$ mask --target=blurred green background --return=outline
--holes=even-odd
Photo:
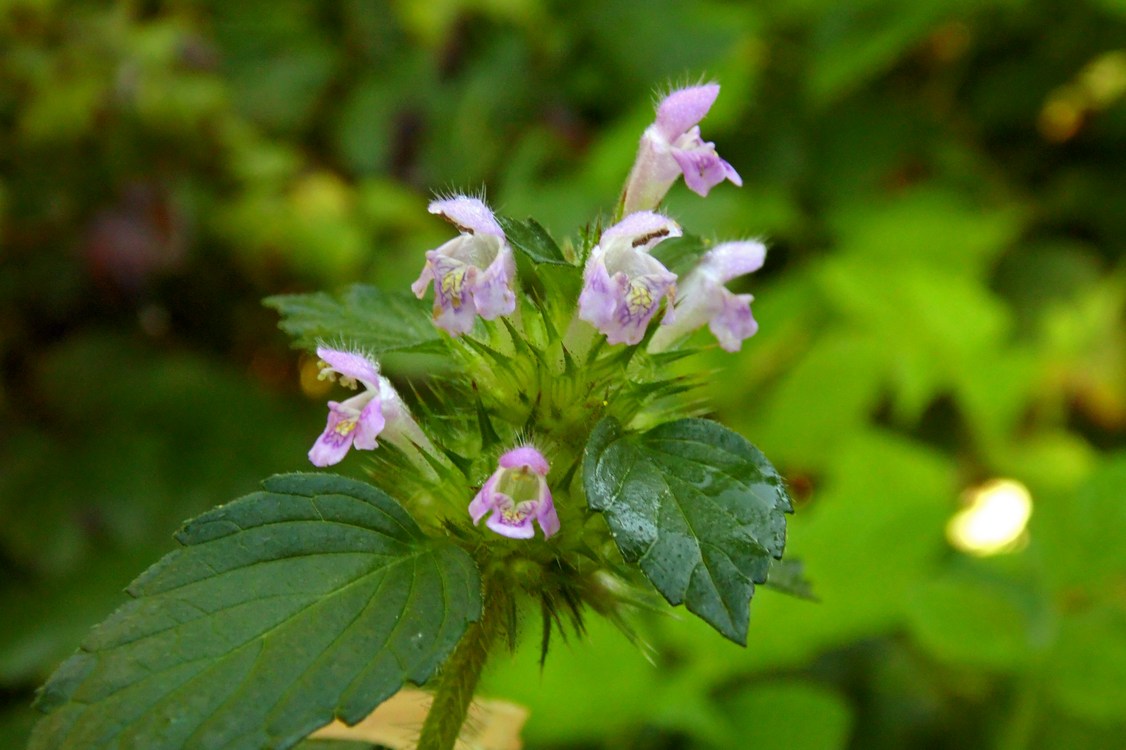
[[[766,269],[738,285],[754,294],[762,330],[737,356],[709,353],[716,413],[766,451],[790,480],[797,504],[787,554],[803,559],[820,601],[815,604],[762,590],[753,603],[749,648],[740,650],[685,613],[641,621],[653,664],[613,629],[593,624],[588,642],[556,645],[541,676],[535,647],[496,659],[485,690],[533,709],[525,735],[530,748],[1120,748],[1126,745],[1126,10],[1124,0],[780,1],[596,0],[184,1],[100,3],[2,0],[0,29],[0,747],[21,747],[33,719],[32,690],[122,598],[122,586],[167,549],[180,520],[251,490],[268,473],[306,468],[304,454],[323,425],[323,397],[259,298],[362,281],[403,288],[450,230],[424,210],[433,191],[486,188],[491,204],[511,216],[534,215],[562,238],[613,206],[659,87],[709,76],[724,87],[702,130],[747,181],[701,199],[677,186],[667,206],[689,231],[725,238],[764,236],[771,247]],[[1029,494],[1033,514],[1023,529],[1019,490],[1007,506],[981,488],[1002,477]]]

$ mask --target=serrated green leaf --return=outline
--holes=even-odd
[[[280,328],[294,338],[296,345],[311,350],[321,343],[345,342],[350,346],[356,346],[374,355],[397,351],[439,351],[442,338],[432,322],[428,305],[407,292],[389,293],[369,285],[355,284],[338,296],[324,293],[281,295],[266,298],[263,303],[281,313]]]
[[[749,616],[748,606],[756,584],[766,581],[772,559],[781,557],[785,539],[785,513],[793,510],[781,478],[764,456],[741,436],[710,420],[684,419],[664,424],[643,433],[627,434],[618,421],[609,416],[597,425],[587,446],[584,461],[584,484],[589,507],[604,512],[614,538],[626,561],[639,562],[642,571],[673,606],[683,603],[727,638],[745,645]]]
[[[537,263],[545,263],[559,265],[571,265],[566,259],[562,251],[544,227],[535,220],[531,218],[521,221],[502,216],[496,217],[503,229],[510,245],[523,253]]]
[[[177,537],[184,547],[171,553],[139,577],[127,590],[134,598],[91,632],[77,653],[64,663],[42,689],[37,706],[49,714],[37,726],[29,749],[158,748],[288,748],[335,717],[354,724],[409,680],[421,684],[433,674],[460,638],[467,624],[480,616],[479,577],[470,556],[451,543],[426,537],[408,514],[386,494],[364,483],[327,474],[290,474],[267,479],[264,490],[215,509],[186,524]]]

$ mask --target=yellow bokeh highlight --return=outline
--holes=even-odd
[[[299,381],[302,392],[311,399],[318,400],[326,398],[334,386],[333,381],[319,377],[322,367],[318,358],[310,356],[303,356],[299,366]]]
[[[1112,105],[1126,94],[1126,50],[1117,50],[1100,55],[1082,70],[1079,77],[1080,83],[1095,108],[1104,109]]]
[[[1040,111],[1037,124],[1040,133],[1046,140],[1056,143],[1062,143],[1071,139],[1079,132],[1086,116],[1086,101],[1079,90],[1072,87],[1063,87],[1052,94]]]
[[[1057,88],[1051,92],[1038,114],[1037,126],[1043,138],[1051,142],[1064,143],[1077,135],[1090,115],[1104,110],[1113,105],[1126,94],[1126,50],[1115,50],[1098,56],[1084,67],[1073,81]]]
[[[965,507],[952,517],[946,527],[947,538],[954,547],[970,554],[985,556],[1013,551],[1021,546],[1025,539],[1025,531],[1032,512],[1032,498],[1027,488],[1019,482],[1011,479],[994,479],[966,491],[964,498]]]

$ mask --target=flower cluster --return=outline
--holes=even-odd
[[[586,257],[582,285],[575,310],[576,324],[593,326],[612,345],[640,345],[664,301],[663,317],[646,345],[651,352],[664,351],[706,324],[724,350],[735,351],[757,331],[749,294],[734,294],[725,284],[762,267],[766,247],[759,241],[725,242],[712,247],[681,280],[653,253],[661,243],[684,234],[676,221],[657,210],[670,187],[682,174],[688,188],[702,196],[725,179],[741,186],[739,174],[716,153],[714,144],[702,140],[698,124],[713,105],[720,87],[711,83],[673,91],[658,104],[655,122],[645,130],[619,206],[619,220],[604,229]],[[433,289],[433,323],[455,339],[472,333],[478,316],[487,321],[517,313],[515,256],[501,223],[481,198],[455,194],[432,202],[428,210],[452,223],[460,234],[426,255],[425,265],[411,289],[420,300]],[[380,436],[404,448],[411,445],[429,452],[433,447],[373,358],[360,353],[320,346],[321,376],[363,391],[342,402],[330,401],[327,426],[308,454],[313,464],[324,467],[341,461],[349,449],[373,450]],[[486,528],[509,538],[533,538],[535,521],[548,539],[561,528],[547,480],[551,468],[544,454],[529,442],[500,454],[495,471],[485,480],[467,508],[475,525],[487,516]]]

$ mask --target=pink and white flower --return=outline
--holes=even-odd
[[[663,297],[669,299],[663,323],[668,324],[673,319],[672,302],[676,287],[676,276],[648,252],[657,244],[667,238],[681,236],[682,232],[678,224],[667,217],[648,210],[632,214],[603,232],[598,245],[593,248],[584,270],[584,286],[579,299],[579,317],[593,325],[606,336],[610,344],[636,344],[640,342]]]
[[[424,446],[428,443],[390,382],[379,374],[378,363],[363,354],[318,346],[317,352],[322,364],[320,379],[338,380],[345,387],[356,389],[362,387],[362,392],[342,402],[328,401],[329,413],[325,429],[308,454],[310,460],[315,466],[323,467],[339,463],[351,448],[359,450],[374,450],[377,446],[377,437],[381,434],[391,440],[403,436]]]
[[[644,132],[639,149],[623,198],[623,214],[656,208],[677,178],[682,174],[689,189],[705,197],[711,188],[726,179],[738,186],[742,185],[741,177],[730,164],[718,156],[713,143],[702,141],[698,124],[710,109],[718,95],[720,88],[716,83],[675,90],[658,104],[656,121]]]
[[[665,350],[677,339],[707,324],[723,349],[732,352],[740,350],[742,341],[754,335],[759,328],[749,308],[754,296],[747,294],[733,294],[724,284],[737,277],[751,273],[761,268],[765,260],[766,248],[762,242],[752,240],[723,243],[714,247],[704,255],[696,267],[686,275],[677,297],[675,322],[657,332],[650,343],[650,351]]]
[[[538,521],[546,539],[558,532],[560,524],[546,480],[550,466],[542,453],[532,446],[526,445],[509,450],[499,458],[498,467],[468,506],[468,511],[475,525],[491,512],[485,525],[494,532],[513,539],[528,539],[534,536],[533,520]]]
[[[502,230],[493,213],[482,200],[462,195],[434,201],[429,206],[430,213],[440,215],[458,228],[461,235],[426,253],[426,263],[419,277],[412,285],[412,290],[421,300],[432,281],[435,294],[433,313],[435,324],[455,336],[470,331],[477,315],[489,320],[512,313],[515,308],[515,297],[512,286],[516,268],[514,256]]]

